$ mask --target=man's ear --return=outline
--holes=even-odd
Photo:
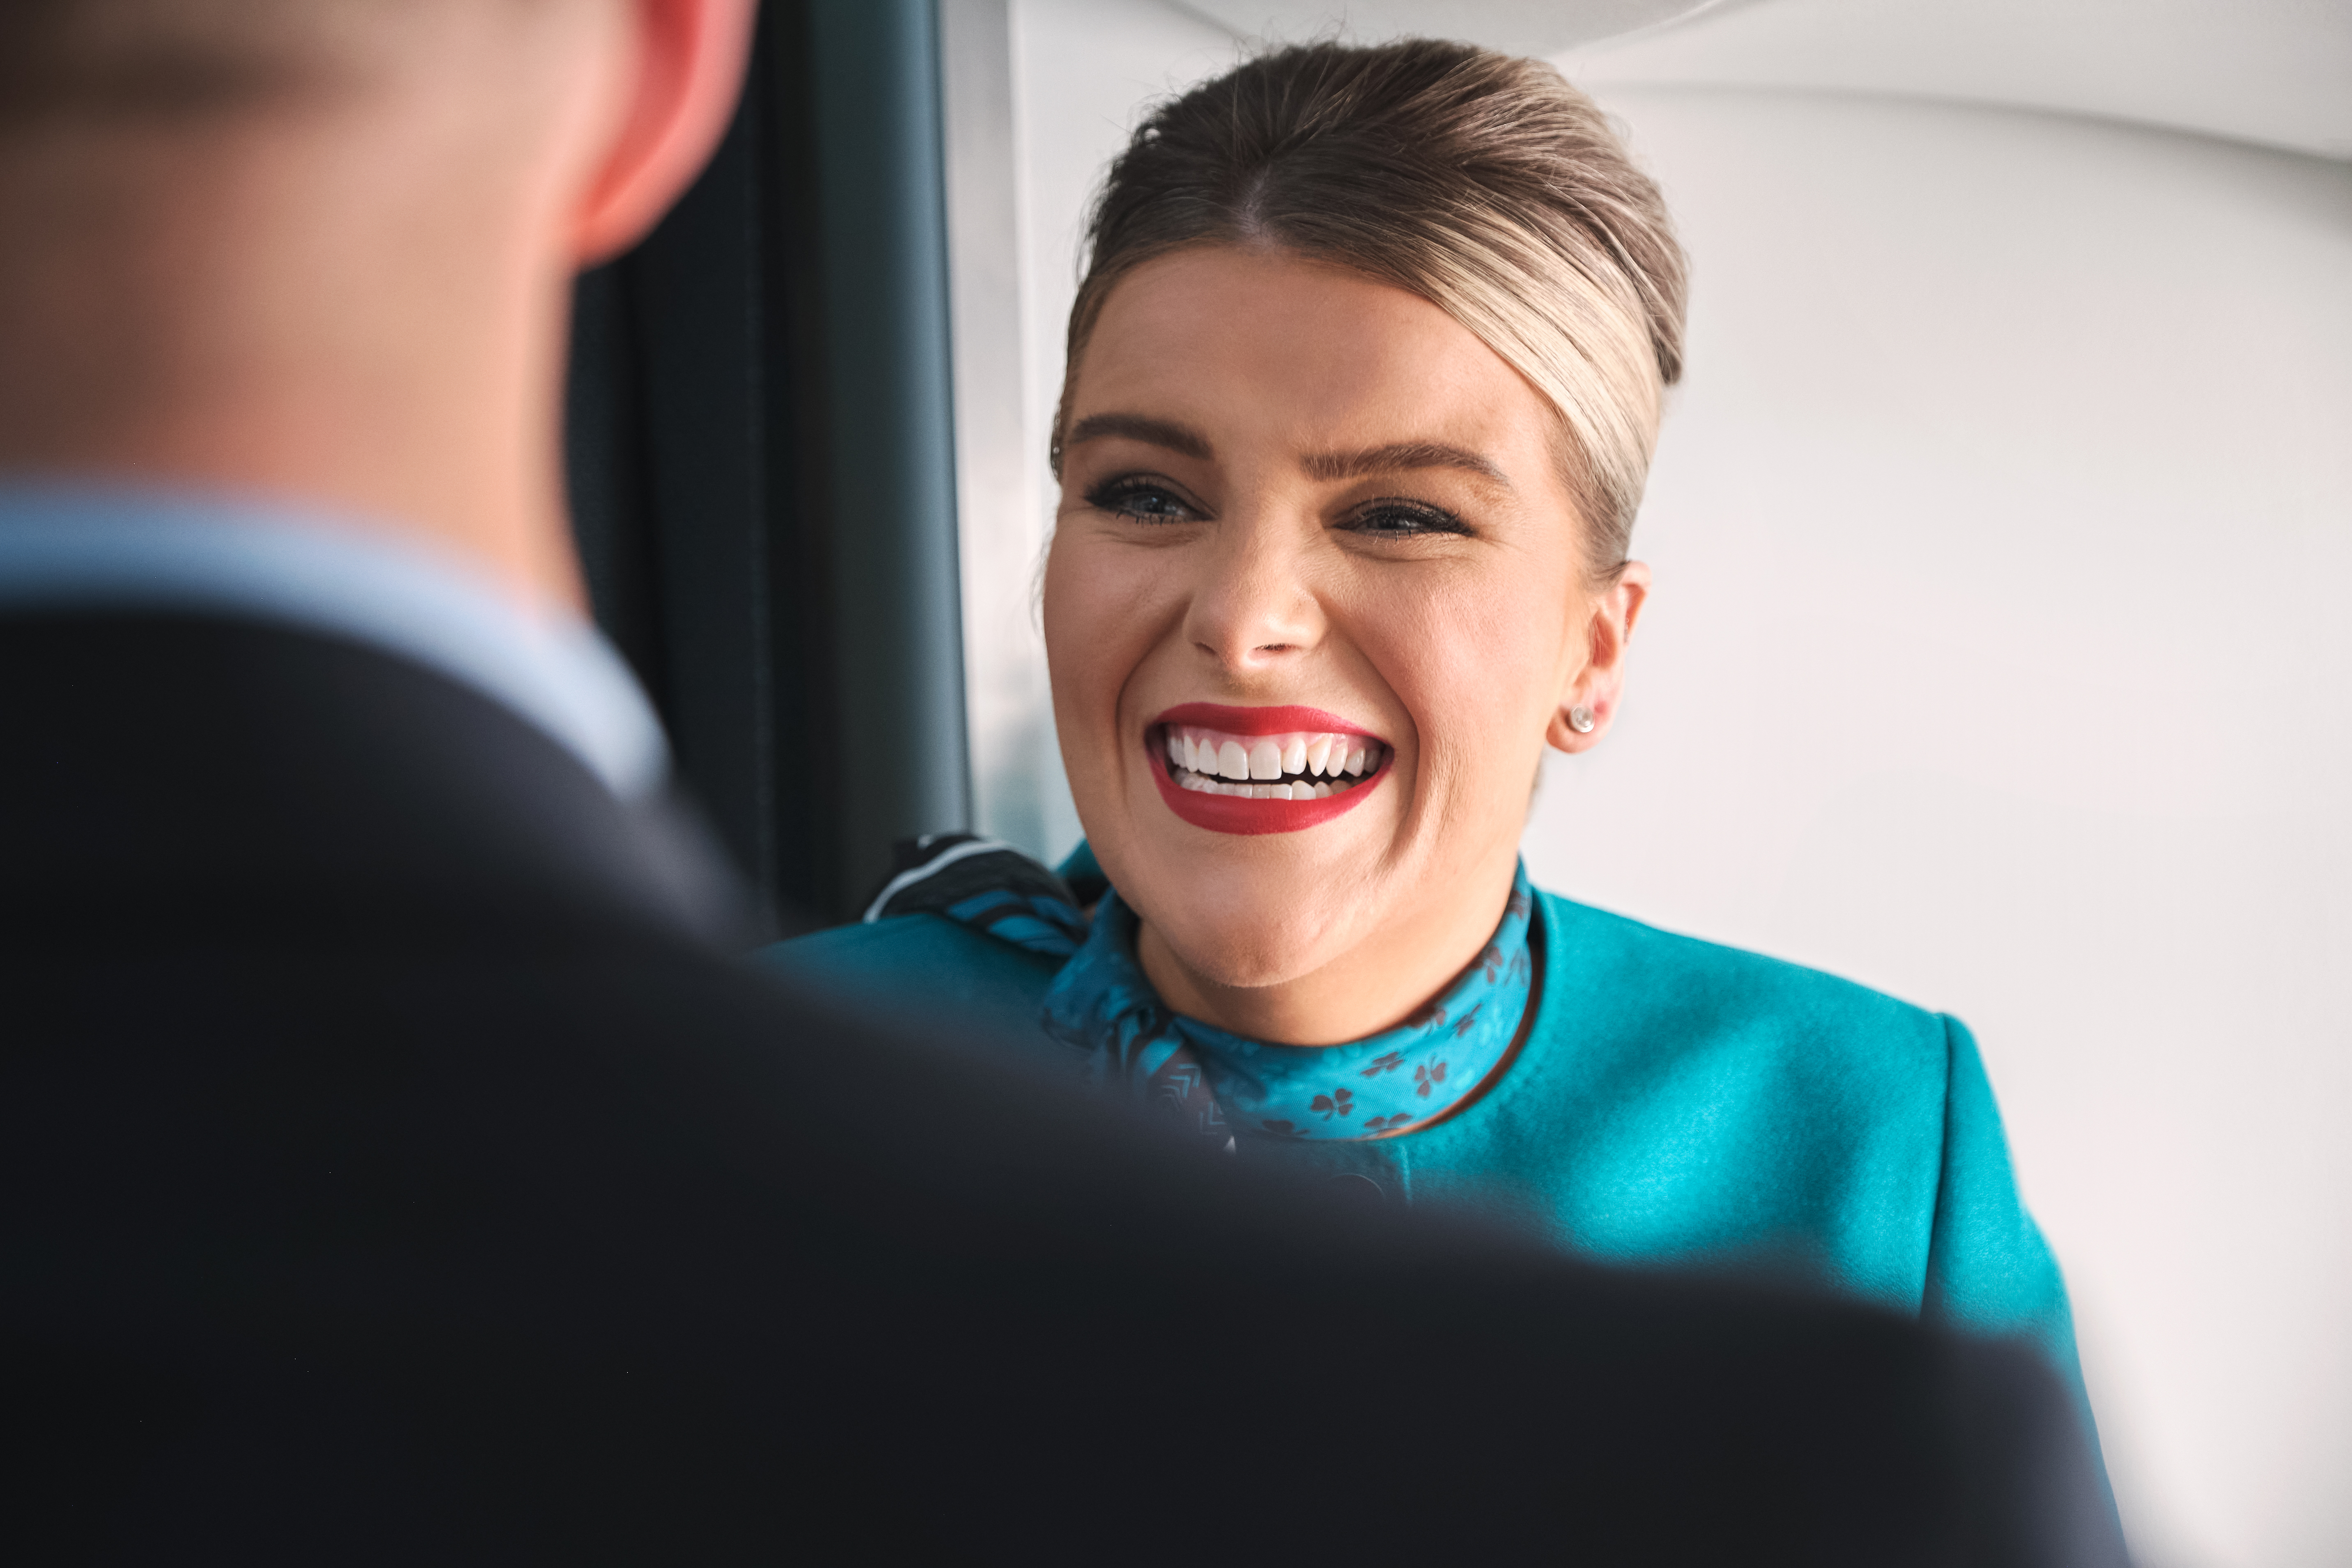
[[[1652,578],[1645,563],[1627,563],[1615,582],[1593,600],[1586,630],[1586,656],[1581,668],[1571,677],[1557,703],[1547,730],[1547,742],[1561,752],[1574,753],[1592,748],[1604,737],[1622,701],[1630,639],[1649,592]]]
[[[590,267],[636,244],[697,178],[728,128],[741,91],[757,0],[626,0],[634,33],[634,86],[617,132],[578,207],[573,247],[578,266]]]

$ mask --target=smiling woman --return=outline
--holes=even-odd
[[[1518,837],[1546,739],[1572,751],[1596,742],[1615,706],[1622,650],[1647,583],[1639,565],[1614,563],[1598,584],[1582,557],[1587,539],[1553,405],[1461,322],[1426,298],[1293,249],[1261,244],[1176,249],[1129,269],[1105,300],[1071,376],[1061,455],[1064,502],[1045,584],[1045,631],[1066,768],[1096,856],[1128,906],[1147,910],[1137,955],[1160,995],[1182,1013],[1255,1038],[1322,1046],[1367,1037],[1413,1013],[1473,961],[1494,930],[1514,880]],[[1345,736],[1340,795],[1301,805],[1249,736]],[[1214,796],[1215,821],[1184,811],[1186,775],[1290,791],[1289,800]],[[1219,765],[1187,767],[1169,757],[1169,731],[1196,729]],[[1328,717],[1310,723],[1285,716],[1302,701]],[[1592,714],[1591,731],[1570,727],[1571,708]]]
[[[1058,876],[984,841],[916,845],[862,925],[782,945],[770,961],[865,997],[995,1021],[1245,1159],[1294,1162],[1402,1200],[1467,1203],[1524,1217],[1570,1246],[1629,1260],[1767,1259],[1888,1305],[2036,1340],[2078,1380],[2063,1285],[2015,1189],[1991,1089],[1962,1026],[1826,975],[1659,931],[1529,888],[1517,847],[1545,748],[1580,753],[1608,737],[1650,574],[1625,553],[1665,390],[1680,371],[1683,264],[1660,199],[1591,104],[1545,66],[1457,45],[1408,41],[1370,49],[1321,45],[1268,54],[1159,109],[1109,172],[1076,308],[1054,457],[1063,492],[1042,601],[1056,724],[1087,844]]]

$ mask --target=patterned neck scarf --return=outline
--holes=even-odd
[[[1104,893],[1085,942],[1055,978],[1045,997],[1044,1021],[1047,1033],[1088,1052],[1097,1083],[1162,1108],[1203,1135],[1225,1142],[1237,1132],[1291,1139],[1356,1140],[1405,1133],[1441,1119],[1473,1095],[1512,1055],[1534,985],[1529,931],[1534,900],[1522,866],[1516,875],[1501,923],[1475,961],[1442,993],[1394,1028],[1348,1044],[1304,1047],[1255,1041],[1172,1012],[1162,1003],[1133,956],[1137,919],[1113,891]]]
[[[1534,899],[1522,864],[1517,868],[1501,923],[1477,958],[1446,989],[1397,1027],[1354,1042],[1318,1048],[1257,1042],[1172,1012],[1162,1003],[1133,956],[1137,918],[1108,886],[1083,844],[1058,875],[1006,845],[966,833],[907,840],[897,846],[894,872],[864,914],[868,922],[908,913],[934,912],[1026,950],[1067,960],[1047,990],[1042,1021],[1046,1033],[1083,1050],[1098,1086],[1153,1104],[1223,1145],[1240,1131],[1255,1136],[1332,1141],[1389,1137],[1431,1124],[1467,1100],[1512,1058],[1532,1003],[1535,977],[1529,934]],[[1081,909],[1096,900],[1091,921]]]

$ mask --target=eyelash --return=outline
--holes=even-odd
[[[1106,481],[1087,493],[1088,505],[1150,524],[1199,520],[1199,510],[1164,484],[1141,476],[1127,476]],[[1148,496],[1156,497],[1193,516],[1178,517],[1163,512],[1155,513],[1132,510],[1119,504]]]
[[[1142,476],[1126,476],[1102,482],[1087,494],[1088,505],[1145,523],[1199,521],[1200,510],[1163,483]],[[1342,528],[1356,533],[1397,537],[1439,533],[1470,536],[1475,531],[1456,514],[1427,503],[1395,498],[1384,498],[1363,505]],[[1121,504],[1150,496],[1192,516],[1173,516],[1168,511],[1141,511]],[[1402,521],[1410,526],[1392,526],[1393,521]]]
[[[1438,533],[1472,536],[1475,531],[1456,514],[1427,503],[1391,498],[1386,498],[1367,503],[1345,527],[1349,531],[1361,533],[1402,536]],[[1403,518],[1413,525],[1406,528],[1371,526],[1377,520]]]

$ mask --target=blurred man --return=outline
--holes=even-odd
[[[798,1547],[1133,1558],[1558,1554],[1597,1561],[2095,1562],[2115,1555],[2064,1403],[2029,1354],[1944,1339],[1866,1310],[1601,1274],[1527,1247],[1272,1190],[959,1050],[860,1032],[730,962],[727,882],[667,810],[662,737],[627,675],[584,624],[558,485],[556,411],[571,276],[636,239],[693,176],[730,115],[752,20],[749,0],[11,0],[0,12],[0,1406],[15,1431],[0,1526],[23,1561],[773,1560]]]

